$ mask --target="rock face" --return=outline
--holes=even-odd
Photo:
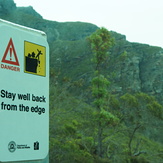
[[[163,64],[163,50],[159,50],[159,51],[155,53],[148,57],[149,56],[145,55],[141,62],[140,66],[141,74],[140,72],[141,86],[141,91],[146,92],[150,94],[155,95],[161,100],[163,96],[163,70],[162,72]]]
[[[10,13],[15,9],[16,9],[16,5],[13,0],[0,0],[0,15],[2,15]]]
[[[35,11],[32,6],[28,6],[30,7],[18,7],[16,12],[19,12],[24,14],[31,15],[33,18],[33,16],[37,18],[42,18],[42,16]]]
[[[92,56],[90,48],[85,38],[88,36],[98,28],[97,26],[92,24],[80,22],[69,22],[61,23],[53,21],[44,20],[41,15],[36,12],[32,7],[16,7],[16,6],[13,0],[0,0],[0,18],[16,23],[44,31],[47,33],[48,39],[50,46],[51,63],[51,67],[60,72],[60,79],[69,76],[72,80],[76,80],[82,78],[85,82],[87,86],[90,81],[90,77],[93,73],[92,74],[91,58]],[[129,91],[134,92],[141,91],[156,96],[162,103],[163,93],[163,49],[159,47],[153,47],[148,45],[136,43],[131,43],[127,41],[125,36],[115,32],[111,32],[115,40],[115,45],[110,51],[110,59],[105,67],[105,73],[111,77],[111,83],[112,81],[111,89],[113,93],[122,94]]]
[[[119,53],[119,59],[123,56],[122,51],[125,51],[126,55],[127,56],[120,61],[117,59],[117,64],[118,65],[114,66],[113,71],[117,72],[117,74],[114,80],[115,86],[113,83],[113,88],[117,91],[128,92],[126,91],[137,92],[144,92],[157,97],[160,101],[160,103],[163,96],[163,70],[162,72],[163,64],[163,49],[159,47],[155,47],[143,44],[134,43],[130,43],[124,40],[124,44],[120,48],[121,53],[116,51],[117,48],[118,50],[118,45],[120,44],[120,40],[117,40],[117,45],[113,49],[112,53],[114,54],[115,58],[118,58],[116,55]]]

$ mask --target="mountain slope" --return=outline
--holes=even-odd
[[[97,25],[81,22],[68,22],[60,23],[60,22],[44,20],[41,15],[34,10],[31,6],[27,7],[16,7],[14,0],[0,0],[0,18],[22,25],[46,32],[50,48],[50,154],[51,160],[57,162],[72,162],[76,159],[76,162],[96,162],[96,144],[95,140],[97,127],[93,119],[94,109],[92,103],[91,88],[91,81],[94,74],[94,65],[91,61],[92,57],[92,52],[86,38],[98,29]],[[115,44],[109,51],[110,55],[103,67],[103,72],[111,83],[108,91],[111,95],[110,100],[110,107],[115,111],[123,106],[125,111],[129,112],[132,120],[138,118],[134,113],[137,108],[133,106],[125,106],[124,100],[118,100],[123,98],[128,101],[128,97],[133,97],[130,99],[135,99],[134,94],[142,92],[154,96],[163,104],[162,97],[163,99],[163,48],[151,46],[144,44],[128,42],[125,36],[112,31],[111,34],[115,39]],[[133,141],[135,145],[146,149],[148,155],[139,156],[137,162],[159,162],[162,158],[158,155],[162,152],[160,143],[155,143],[163,141],[161,128],[163,124],[162,120],[154,119],[150,119],[149,113],[143,110],[142,116],[155,123],[157,127],[149,126],[147,121],[147,128],[142,128],[143,131],[137,133]],[[113,133],[114,129],[108,125],[106,132],[105,146],[107,150],[107,159],[117,162],[122,162],[127,159],[127,153],[129,137],[131,128],[127,128],[124,124],[115,129],[122,132]],[[139,99],[139,108],[148,108],[150,102],[144,103]],[[161,108],[161,106],[154,100],[154,104]],[[151,96],[143,95],[149,99],[153,99]],[[131,127],[134,124],[130,123]]]
[[[92,53],[86,38],[98,29],[97,26],[89,23],[79,22],[70,22],[60,23],[60,22],[44,20],[41,15],[36,12],[31,6],[27,7],[17,7],[13,0],[0,0],[0,18],[22,25],[36,29],[41,30],[47,33],[48,40],[50,47],[50,57],[51,69],[57,77],[58,83],[61,84],[64,79],[68,78],[73,81],[83,80],[83,88],[87,89],[93,74],[93,66],[91,62]],[[154,95],[162,104],[163,92],[163,70],[163,49],[159,47],[150,46],[145,44],[136,43],[132,43],[127,41],[125,36],[112,31],[111,33],[115,40],[115,44],[110,51],[110,56],[108,60],[104,66],[104,70],[107,75],[111,77],[108,77],[112,84],[110,90],[115,94],[123,94],[126,92],[144,92],[150,95]]]

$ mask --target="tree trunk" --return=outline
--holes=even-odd
[[[101,121],[99,121],[98,128],[98,139],[97,152],[99,157],[102,157],[102,146],[103,148],[102,141],[102,131],[103,129],[102,128]]]

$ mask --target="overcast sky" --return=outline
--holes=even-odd
[[[104,27],[110,30],[126,35],[127,40],[133,42],[145,43],[150,45],[159,46],[163,47],[163,0],[14,0],[17,6],[17,7],[22,6],[31,6],[45,19],[61,22],[74,21],[78,21],[87,22],[95,24],[100,27]]]

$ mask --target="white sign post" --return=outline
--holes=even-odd
[[[45,158],[48,154],[49,146],[49,49],[45,33],[40,31],[35,30],[14,24],[6,21],[0,20],[0,162],[18,161],[35,160],[41,160]]]

